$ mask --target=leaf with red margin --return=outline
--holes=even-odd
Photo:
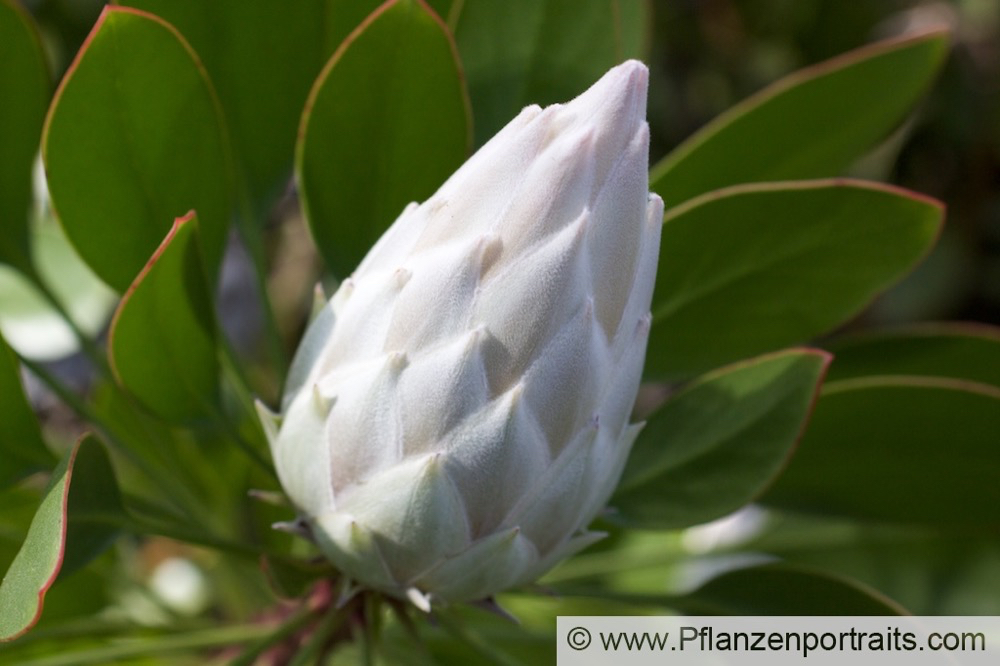
[[[845,575],[803,565],[774,562],[728,570],[708,580],[692,591],[679,595],[671,594],[622,592],[603,586],[598,588],[555,584],[553,589],[559,596],[584,597],[627,604],[634,607],[667,608],[689,615],[704,616],[888,616],[910,615],[909,610],[869,585]]]
[[[896,376],[870,376],[829,382],[823,389],[810,426],[792,463],[762,499],[763,503],[796,511],[865,520],[929,526],[965,532],[1000,529],[1000,388],[987,384],[940,377]]]
[[[40,39],[30,15],[16,2],[0,0],[0,100],[5,100],[0,106],[0,260],[30,274],[28,243],[28,223],[32,189],[32,167],[37,152],[50,91],[51,82]]]
[[[824,345],[836,357],[828,375],[828,381],[876,375],[918,376],[952,378],[987,384],[1000,388],[1000,328],[980,323],[966,322],[947,322],[903,326],[840,337]]]
[[[647,377],[683,380],[732,361],[810,341],[856,315],[878,294],[910,271],[933,246],[944,220],[941,202],[900,188],[863,181],[836,179],[743,185],[711,192],[672,209],[666,216],[661,237],[661,251],[652,306],[653,319],[646,361]]]
[[[55,459],[44,443],[36,417],[24,396],[19,375],[19,366],[13,352],[0,335],[0,396],[4,396],[0,403],[0,490],[23,478],[32,472],[50,468]]]
[[[231,212],[232,164],[220,108],[209,80],[196,54],[173,27],[151,14],[128,8],[106,7],[59,86],[47,118],[41,145],[53,204],[71,242],[94,272],[119,292],[124,291],[169,229],[168,221],[194,208],[203,220],[204,247],[209,274],[214,277],[224,249]]]
[[[703,376],[669,400],[649,417],[636,441],[611,506],[615,512],[610,519],[636,528],[673,529],[703,523],[727,514],[754,500],[777,476],[787,462],[807,422],[831,356],[821,350],[788,350],[731,365]]]
[[[316,244],[328,267],[341,278],[349,274],[407,203],[426,198],[465,160],[471,141],[469,104],[455,47],[445,26],[422,0],[389,0],[366,19],[343,43],[325,67],[310,94],[300,125],[295,167],[304,209]]]
[[[28,631],[38,620],[41,615],[46,593],[61,573],[68,573],[84,564],[108,545],[117,532],[115,521],[124,511],[111,464],[102,446],[93,435],[85,435],[64,457],[53,473],[23,544],[0,584],[0,641],[12,640]],[[71,483],[75,474],[82,478],[75,483]]]
[[[171,422],[190,423],[213,413],[218,405],[219,393],[218,379],[217,332],[210,292],[204,272],[199,244],[198,221],[193,212],[178,219],[123,298],[112,320],[109,338],[109,357],[116,380],[153,413]]]
[[[293,2],[251,2],[239,0],[119,0],[116,4],[132,6],[160,16],[178,29],[198,53],[216,89],[227,119],[239,163],[257,210],[265,213],[286,188],[291,175],[298,122],[310,88],[337,44],[326,43],[327,21],[339,20],[354,11],[358,0],[297,0]],[[353,29],[379,2],[365,0],[361,15],[345,29]]]
[[[651,169],[650,188],[662,196],[667,209],[711,190],[746,183],[835,176],[893,129],[926,91],[948,53],[948,33],[939,31],[875,43],[790,75],[714,119]]]
[[[802,566],[772,563],[728,571],[710,580],[670,605],[692,615],[750,615],[807,616],[811,615],[870,616],[908,615],[907,610],[891,599],[876,590],[848,577]]]

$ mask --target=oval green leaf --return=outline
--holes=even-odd
[[[701,378],[669,400],[649,418],[635,444],[618,489],[610,504],[616,511],[610,519],[632,526],[654,529],[673,529],[703,523],[730,513],[753,500],[775,478],[788,459],[804,427],[830,357],[822,351],[790,350],[724,368]]]
[[[790,509],[867,520],[932,525],[943,529],[1000,528],[1000,484],[996,483],[1000,462],[1000,389],[989,385],[932,377],[873,377],[835,381],[825,386],[809,427],[791,464],[761,500],[767,504]]]
[[[0,335],[0,394],[3,398],[0,402],[0,490],[4,489],[33,472],[49,468],[56,461],[43,441],[38,422],[33,411],[24,396],[19,373],[20,367],[12,351]]]
[[[46,594],[61,572],[67,572],[84,564],[106,546],[118,531],[113,525],[116,517],[122,512],[120,498],[110,462],[100,443],[91,435],[85,435],[65,456],[54,471],[30,526],[24,542],[0,584],[0,641],[10,641],[28,631],[39,620]],[[82,478],[71,484],[74,475]]]
[[[5,100],[0,105],[0,262],[5,262],[31,275],[28,245],[28,223],[32,192],[32,166],[37,152],[50,91],[50,78],[41,43],[32,19],[16,1],[0,0],[0,100]]]
[[[465,0],[451,4],[444,16],[452,27],[468,80],[475,120],[476,145],[481,145],[496,133],[526,105],[563,102],[574,97],[587,88],[610,68],[629,58],[643,58],[650,26],[650,3],[643,0],[601,0],[586,2],[575,0],[510,0],[503,2],[488,0]]]
[[[859,582],[843,576],[793,565],[781,564],[765,564],[730,571],[720,575],[680,599],[672,605],[689,614],[708,615],[787,616],[888,616],[909,614],[901,606],[875,590]]]
[[[119,3],[154,13],[174,25],[199,55],[216,89],[232,135],[235,155],[242,168],[252,200],[263,213],[282,192],[291,174],[298,122],[310,88],[332,50],[326,45],[324,24],[328,14],[339,17],[343,13],[342,6],[353,3],[336,2],[336,11],[328,11],[329,0],[302,0],[282,3],[239,0],[123,0]]]
[[[836,176],[901,121],[932,82],[947,53],[947,33],[931,33],[882,42],[852,52],[788,76],[721,115],[673,151],[651,170],[650,188],[661,195],[668,209],[693,197],[715,189],[743,183]]]
[[[859,181],[833,180],[739,186],[704,195],[668,213],[662,231],[660,260],[652,306],[653,322],[645,372],[650,376],[674,379],[690,377],[723,364],[809,340],[837,326],[863,309],[876,295],[910,270],[934,244],[944,213],[939,202],[895,188]]]
[[[173,227],[123,298],[113,318],[109,339],[109,356],[116,379],[149,410],[168,421],[186,423],[195,421],[213,413],[218,403],[219,364],[216,349],[216,331],[213,307],[203,268],[198,235],[198,221],[192,213],[175,221]]]
[[[839,338],[824,346],[836,356],[827,379],[831,381],[875,375],[902,375],[953,378],[988,384],[1000,389],[1000,328],[983,324],[961,323],[942,323],[871,332]]]
[[[469,145],[470,123],[468,103],[454,46],[444,26],[421,0],[393,0],[383,5],[352,33],[330,60],[311,93],[302,120],[297,155],[297,176],[306,215],[317,245],[329,268],[339,276],[347,276],[408,202],[425,199],[464,161]]]
[[[59,87],[47,119],[43,139],[43,153],[53,205],[73,245],[96,273],[116,290],[123,293],[170,228],[168,222],[194,208],[202,220],[206,260],[213,276],[222,258],[230,215],[231,165],[220,111],[210,84],[196,55],[172,26],[152,15],[129,8],[105,8]]]

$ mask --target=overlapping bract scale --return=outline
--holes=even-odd
[[[280,480],[323,551],[349,578],[420,605],[478,599],[533,580],[564,558],[600,537],[585,530],[614,489],[639,426],[628,425],[645,354],[663,203],[648,191],[648,127],[644,121],[647,73],[643,64],[631,60],[611,70],[589,90],[565,105],[527,108],[470,159],[426,203],[409,205],[340,289],[304,337],[279,418],[266,417]]]

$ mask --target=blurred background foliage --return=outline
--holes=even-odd
[[[654,3],[654,26],[650,57],[652,78],[649,116],[653,140],[653,161],[719,113],[783,75],[872,41],[924,28],[947,25],[952,31],[952,51],[943,71],[914,116],[878,150],[851,170],[858,176],[895,183],[945,201],[949,212],[942,238],[929,260],[865,314],[864,323],[897,323],[910,321],[958,319],[1000,323],[1000,100],[1000,4],[987,0],[874,0],[870,2],[839,2],[835,0],[693,0]]]

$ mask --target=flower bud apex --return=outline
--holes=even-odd
[[[628,423],[642,373],[663,211],[661,198],[648,192],[648,127],[645,121],[647,69],[631,60],[611,70],[591,88],[568,104],[526,108],[474,155],[426,203],[408,206],[311,324],[296,355],[279,417],[263,414],[279,478],[322,551],[348,578],[426,608],[432,603],[475,600],[532,580],[601,536],[585,529],[613,492],[639,427]]]

